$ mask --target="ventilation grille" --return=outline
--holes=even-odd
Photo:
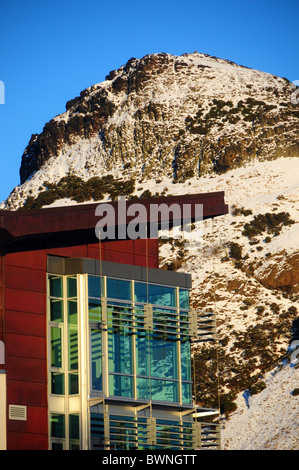
[[[17,420],[26,421],[27,419],[27,408],[26,406],[16,405],[9,405],[9,419],[12,420]]]

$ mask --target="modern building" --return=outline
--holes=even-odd
[[[120,237],[123,232],[117,217],[111,223],[117,229],[115,239],[98,241],[95,231],[98,220],[96,213],[99,204],[79,205],[28,211],[0,211],[0,448],[11,450],[82,449],[117,450],[140,449],[167,449],[182,450],[219,447],[219,425],[199,421],[202,417],[215,411],[197,407],[192,401],[191,346],[192,339],[214,339],[214,317],[190,310],[191,275],[187,273],[159,270],[158,238],[132,239]],[[157,199],[138,200],[146,209],[146,227],[149,222],[151,204],[190,205],[193,221],[196,205],[202,205],[204,218],[220,216],[229,212],[222,192]],[[159,226],[164,222],[162,214],[158,220]],[[117,215],[118,203],[112,203]],[[182,220],[171,220],[175,225]],[[129,205],[137,201],[127,201]]]

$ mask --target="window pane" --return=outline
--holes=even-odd
[[[176,307],[176,289],[172,287],[152,284],[141,283],[135,282],[135,301],[138,302],[154,304],[164,306],[169,306]],[[148,302],[147,299],[147,288],[148,290]]]
[[[66,437],[65,436],[65,416],[61,414],[51,414],[50,418],[51,430],[51,437],[62,438]]]
[[[62,357],[61,328],[56,327],[52,327],[51,330],[51,366],[53,367],[57,367],[61,368],[62,366]]]
[[[77,325],[77,320],[78,322],[77,315],[77,301],[75,300],[69,300],[67,301],[68,311],[68,323],[73,325]]]
[[[91,386],[92,390],[102,390],[102,358],[101,335],[101,330],[91,330]]]
[[[67,280],[67,296],[70,297],[76,297],[77,295],[77,278],[75,277],[68,277]]]
[[[133,386],[133,377],[127,376],[109,374],[109,393],[111,396],[128,397],[134,397]]]
[[[190,341],[188,340],[184,340],[186,341],[181,341],[181,366],[182,380],[190,381],[191,379],[191,358]]]
[[[60,373],[51,373],[51,394],[65,395],[64,394],[64,374]]]
[[[89,305],[88,303],[89,313],[89,321],[101,322],[101,300],[99,299],[89,299]]]
[[[134,294],[136,303],[137,302],[146,303],[148,303],[147,298],[147,284],[143,283],[135,282],[135,287],[134,285],[135,290]]]
[[[185,309],[189,309],[189,291],[186,289],[179,289],[179,298],[180,308]]]
[[[132,373],[133,365],[132,337],[133,336],[123,333],[109,333],[108,340],[108,350],[109,372],[125,373],[128,374]]]
[[[145,378],[137,377],[137,398],[139,399],[143,399],[148,400],[151,398],[150,395],[150,380],[149,378]]]
[[[131,300],[131,282],[129,281],[119,280],[117,279],[107,278],[107,296],[108,298],[112,298],[124,300]]]
[[[98,276],[93,276],[89,275],[88,278],[88,293],[89,297],[93,297],[100,298],[102,294],[101,284],[102,278]]]
[[[51,448],[51,450],[63,450],[63,445],[62,443],[58,443],[54,442],[56,443],[52,443]]]
[[[136,336],[136,357],[137,375],[149,376],[149,341],[147,337],[145,336]]]
[[[50,321],[57,322],[63,322],[63,302],[62,300],[50,299]]]
[[[151,379],[151,398],[152,400],[163,401],[178,402],[178,382],[174,382],[168,381],[163,380]]]
[[[50,296],[53,297],[58,297],[62,298],[63,296],[62,278],[60,277],[54,276],[49,277]]]
[[[77,414],[70,414],[69,417],[69,438],[72,439],[78,439],[80,438],[79,433],[79,415]]]
[[[189,383],[182,382],[182,402],[186,404],[191,404],[192,402],[192,385],[193,384]]]
[[[176,289],[172,287],[163,286],[151,285],[149,287],[149,303],[154,304],[166,306],[170,306],[175,307],[176,305],[176,297],[175,295]]]
[[[150,342],[151,352],[150,350],[151,366],[151,375],[156,377],[160,377],[172,379],[177,379],[178,375],[178,366],[177,341],[164,341],[158,338],[151,338]]]
[[[104,444],[104,418],[102,414],[96,413],[92,413],[91,411],[90,416],[90,430],[91,438],[95,438],[100,446],[101,443]]]
[[[78,370],[78,334],[76,329],[71,329],[70,327],[69,332],[69,342],[68,346],[69,346],[68,350],[69,360],[69,370]]]
[[[69,376],[69,391],[68,389],[69,395],[75,395],[79,394],[79,387],[78,378],[78,374],[72,373],[70,373]]]

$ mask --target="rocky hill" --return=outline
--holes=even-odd
[[[130,198],[194,193],[223,190],[231,211],[228,215],[196,224],[192,227],[199,240],[196,247],[188,246],[185,239],[160,240],[160,264],[162,269],[185,270],[192,273],[193,291],[193,307],[201,311],[215,311],[217,315],[218,342],[195,345],[193,362],[196,380],[196,401],[206,406],[220,406],[223,422],[223,447],[227,449],[244,448],[298,448],[298,399],[296,391],[299,387],[298,369],[290,364],[289,347],[294,338],[298,339],[299,259],[299,179],[299,108],[290,99],[295,88],[285,79],[237,65],[231,62],[202,54],[194,53],[177,57],[166,54],[153,54],[140,59],[130,59],[126,65],[108,75],[104,82],[90,87],[66,104],[66,112],[47,123],[41,135],[33,135],[23,154],[20,173],[21,182],[0,207],[14,210],[115,199],[121,194]]]
[[[14,208],[23,203],[30,189],[34,197],[44,183],[39,176],[39,170],[50,168],[51,182],[56,182],[68,172],[75,173],[85,179],[95,175],[113,174],[118,178],[142,181],[149,179],[158,180],[166,176],[174,181],[181,181],[213,172],[222,173],[254,159],[266,160],[284,156],[299,156],[298,129],[299,110],[290,100],[295,87],[286,79],[238,65],[229,61],[197,53],[175,56],[162,53],[148,55],[141,59],[131,59],[123,66],[107,75],[106,80],[81,92],[80,96],[66,102],[66,112],[46,122],[42,133],[33,135],[22,157],[20,175],[22,187],[15,189],[8,201],[9,207]],[[38,184],[37,191],[25,183],[34,177]]]

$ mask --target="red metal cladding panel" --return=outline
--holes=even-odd
[[[91,244],[87,246],[87,258],[96,259],[100,259],[99,244]],[[102,248],[103,250],[103,247]]]
[[[8,432],[18,432],[23,434],[23,437],[26,433],[33,434],[43,434],[47,435],[48,431],[47,426],[47,407],[27,406],[27,417],[26,421],[8,419],[7,428]],[[19,401],[17,404],[20,405]],[[12,403],[8,403],[8,405]]]
[[[47,388],[44,383],[39,383],[27,382],[15,380],[9,380],[9,387],[7,390],[7,402],[13,404],[24,404],[28,406],[36,406],[47,407]]]
[[[48,435],[32,434],[34,433],[28,434],[24,434],[16,432],[9,432],[7,436],[7,450],[48,450]]]
[[[106,261],[118,262],[121,263],[134,265],[135,263],[140,266],[146,266],[148,261],[150,267],[158,267],[158,240],[152,239],[146,243],[145,240],[128,240],[104,242],[95,245],[93,244],[88,246],[88,258],[97,259],[102,259]],[[148,260],[145,259],[148,255]]]
[[[33,314],[24,312],[8,311],[7,309],[6,314],[6,333],[13,333],[23,335],[28,335],[46,337],[46,316],[41,315],[37,314]]]
[[[84,245],[72,246],[68,246],[53,248],[51,249],[47,248],[45,252],[49,255],[61,256],[68,257],[87,257],[87,246],[83,244]]]
[[[29,358],[38,359],[42,359],[46,360],[46,349],[45,338],[43,337],[34,336],[6,333],[6,357],[16,356],[22,358],[26,361],[28,357]]]
[[[134,259],[133,254],[129,253],[125,253],[116,251],[105,250],[105,251],[102,258],[103,260],[113,262],[127,264],[133,265],[134,263]]]
[[[145,266],[158,267],[158,241],[154,239],[145,241],[146,240],[130,240],[110,242],[102,243],[101,246],[102,250],[101,253],[102,259],[109,261],[135,265],[135,263],[140,266]]]
[[[0,341],[3,341],[4,339],[4,330],[5,332],[4,325],[4,313],[3,309],[0,309]],[[0,366],[1,368],[1,363]]]
[[[110,241],[104,242],[106,241],[101,242],[101,245],[104,250],[115,251],[127,253],[133,253],[134,249],[134,241],[132,240],[116,240],[114,241]]]
[[[5,305],[7,310],[12,310],[22,312],[34,313],[39,314],[46,314],[46,300],[44,292],[31,292],[26,290],[7,288],[5,291],[6,296],[5,299]]]
[[[12,451],[17,450],[48,450],[48,436],[43,434],[44,435],[30,433],[26,434],[27,433],[12,432],[8,432],[7,437],[7,449]]]
[[[146,240],[140,239],[136,239],[138,240],[134,240],[134,252],[135,254],[153,256],[157,256],[158,259],[158,239],[150,239]]]
[[[7,288],[14,288],[27,290],[37,292],[46,292],[46,277],[44,271],[16,266],[6,266],[5,273],[5,284]]]
[[[44,254],[43,250],[22,251],[22,247],[20,247],[20,250],[14,253],[7,253],[5,257],[5,266],[17,266],[30,268],[35,269],[46,270],[46,263]],[[40,241],[37,241],[36,244],[40,244]]]
[[[6,359],[7,381],[7,389],[9,389],[10,384],[10,380],[16,380],[26,382],[42,383],[47,384],[47,364],[46,360],[11,356],[7,356]]]
[[[156,258],[152,257],[147,257],[147,260],[146,257],[143,255],[134,254],[134,262],[133,264],[137,266],[141,266],[146,267],[146,266],[150,268],[158,268],[158,264]]]

